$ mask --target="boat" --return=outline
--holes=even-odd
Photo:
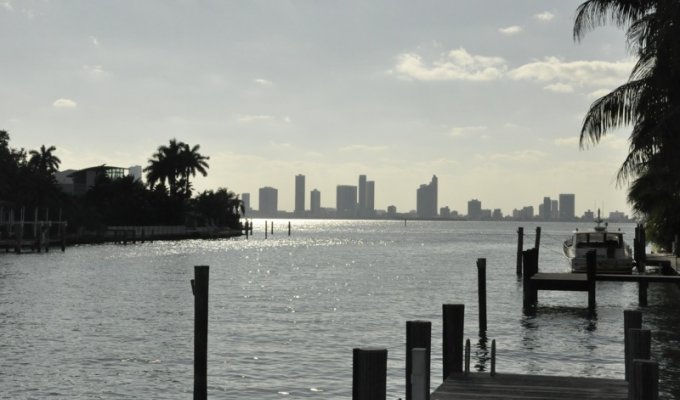
[[[593,230],[583,231],[575,230],[570,238],[564,241],[563,248],[564,254],[570,259],[571,271],[575,273],[582,273],[587,272],[586,254],[592,250],[596,250],[597,269],[597,273],[628,274],[632,273],[633,265],[632,251],[629,245],[624,241],[622,231],[610,232],[606,229],[608,224],[601,219],[599,209],[596,221],[596,225]]]

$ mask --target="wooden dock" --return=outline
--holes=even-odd
[[[453,374],[438,388],[431,395],[430,400],[453,400],[506,399],[510,400],[533,399],[572,399],[576,400],[587,399],[614,399],[623,400],[628,399],[628,384],[625,380],[594,378],[555,376],[509,374],[498,374],[491,376],[487,373]]]

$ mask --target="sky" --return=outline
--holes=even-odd
[[[591,32],[579,43],[571,36],[578,0],[314,1],[53,0],[0,0],[0,129],[9,131],[12,147],[36,148],[54,144],[63,171],[103,164],[117,166],[145,165],[155,150],[173,138],[200,147],[201,153],[210,157],[208,176],[194,179],[197,190],[226,188],[237,193],[249,192],[256,209],[259,187],[272,186],[279,190],[279,210],[293,210],[295,174],[306,175],[306,191],[320,189],[322,207],[335,207],[336,185],[357,185],[359,173],[375,181],[376,209],[395,205],[400,213],[416,208],[416,189],[436,175],[439,179],[439,205],[466,213],[468,200],[478,198],[484,208],[501,208],[506,214],[530,204],[537,208],[545,195],[556,199],[560,193],[575,193],[577,214],[596,208],[629,212],[625,187],[616,186],[616,172],[627,154],[629,129],[611,133],[600,143],[580,150],[578,139],[584,115],[594,100],[626,81],[635,60],[628,53],[622,31],[607,27]]]

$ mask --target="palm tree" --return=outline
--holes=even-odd
[[[201,145],[196,145],[190,148],[189,145],[185,144],[181,154],[183,170],[183,180],[185,185],[184,192],[187,198],[191,196],[191,191],[190,176],[194,177],[198,171],[203,177],[207,176],[207,170],[209,167],[208,163],[209,157],[201,155],[198,151]]]
[[[677,191],[680,187],[680,178],[675,174],[668,174],[680,146],[680,43],[677,39],[680,32],[680,3],[675,0],[589,0],[579,6],[574,26],[574,39],[581,40],[588,31],[611,22],[625,30],[629,48],[638,60],[627,82],[593,103],[585,116],[581,133],[581,145],[595,144],[608,132],[617,128],[631,126],[629,153],[618,171],[617,180],[619,184],[633,181],[629,194],[629,200],[638,213],[648,218],[658,214],[667,195],[649,193],[650,182],[657,182],[662,177],[667,187]],[[659,235],[670,230],[662,224],[651,227],[658,230]],[[666,212],[680,213],[676,206]]]
[[[57,149],[54,145],[47,148],[43,144],[38,151],[32,149],[29,153],[30,157],[28,163],[29,167],[36,171],[43,176],[50,176],[59,170],[59,166],[62,161],[52,153]]]
[[[179,189],[177,182],[180,177],[183,173],[181,151],[187,145],[172,138],[167,146],[163,145],[158,147],[157,152],[153,154],[151,159],[148,160],[149,165],[143,169],[147,174],[147,182],[152,189],[158,183],[164,183],[167,181],[170,195],[175,196],[179,193]]]

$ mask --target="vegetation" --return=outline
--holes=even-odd
[[[108,226],[123,225],[173,225],[206,226],[239,228],[243,206],[238,196],[224,188],[205,191],[192,198],[191,180],[196,174],[207,175],[209,157],[200,154],[200,145],[190,146],[173,138],[167,146],[160,146],[152,156],[146,169],[148,186],[130,176],[113,180],[103,175],[98,177],[93,187],[80,197],[63,193],[54,176],[62,161],[54,154],[56,147],[43,145],[37,150],[14,149],[9,146],[10,136],[6,131],[0,131],[0,205],[13,206],[61,208],[69,224],[69,229],[103,230]]]
[[[589,0],[579,6],[574,25],[574,38],[579,41],[591,30],[611,22],[625,31],[629,48],[638,60],[627,82],[593,103],[586,114],[581,133],[581,145],[596,144],[607,132],[626,126],[631,127],[629,152],[617,174],[618,184],[630,184],[628,198],[636,213],[645,220],[649,239],[669,250],[674,235],[680,233],[680,168],[680,49],[680,2],[673,0]]]

